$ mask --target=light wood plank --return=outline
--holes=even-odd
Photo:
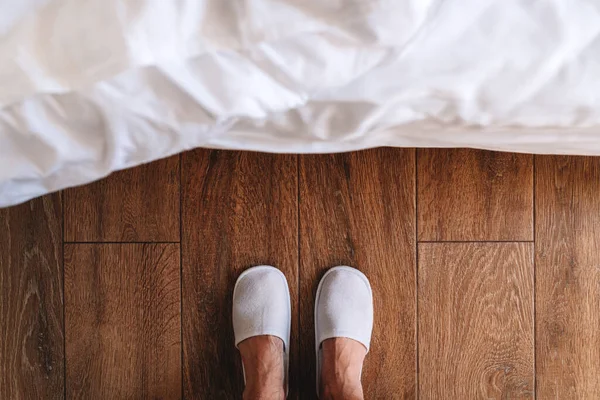
[[[598,399],[600,395],[600,158],[553,156],[536,156],[536,259],[537,391],[540,399]]]
[[[421,399],[534,399],[533,243],[421,243],[418,250],[419,364],[419,391]]]
[[[65,190],[65,241],[70,242],[158,242],[179,241],[180,198],[179,193],[179,156],[174,156],[141,166],[117,172],[102,180],[83,186]]]
[[[418,153],[418,233],[420,241],[533,241],[533,159],[531,155],[494,152],[466,149],[420,149]]]
[[[292,315],[298,315],[297,274],[298,270],[297,213],[297,156],[223,151],[198,150],[183,154],[182,164],[183,172],[183,306],[184,366],[184,386],[186,399],[239,399],[243,390],[242,370],[239,352],[235,349],[231,319],[232,299],[234,283],[241,272],[251,266],[264,264],[276,266],[286,275],[290,289],[292,302]],[[295,316],[292,321],[290,373],[290,399],[297,398],[298,348],[298,325]]]
[[[62,261],[62,215],[61,198],[58,193],[39,198],[18,206],[0,210],[0,399],[62,399],[64,395],[64,360],[62,284],[63,280]]]
[[[391,149],[387,148],[346,154],[302,156],[300,160],[300,221],[301,242],[300,289],[301,399],[315,398],[314,300],[319,279],[328,268],[338,265],[350,265],[363,271],[371,281],[374,293],[375,323],[371,349],[364,366],[363,379],[365,399],[411,399],[416,397],[415,297],[415,152],[411,149]]]
[[[68,399],[181,399],[180,262],[179,244],[70,244],[65,246],[65,278],[66,372],[66,391]]]

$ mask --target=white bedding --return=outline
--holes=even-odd
[[[101,178],[111,172],[197,147],[258,150],[273,152],[337,152],[379,146],[470,147],[536,153],[600,154],[600,0],[71,0],[0,0],[0,206],[15,204],[46,193]]]

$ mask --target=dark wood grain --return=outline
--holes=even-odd
[[[375,298],[375,330],[363,377],[367,399],[409,399],[534,398],[534,388],[538,399],[598,399],[600,383],[600,159],[589,157],[536,156],[535,239],[533,235],[533,156],[458,149],[419,149],[416,172],[414,149],[379,149],[347,154],[297,156],[199,150],[182,155],[183,195],[182,284],[180,288],[179,244],[66,244],[64,292],[67,311],[63,310],[62,195],[49,195],[18,206],[0,210],[0,399],[59,399],[132,398],[181,398],[192,399],[239,399],[243,386],[239,353],[234,349],[231,322],[231,297],[235,279],[245,268],[259,264],[274,264],[286,274],[293,297],[291,399],[314,399],[314,296],[319,279],[329,267],[342,264],[358,267],[371,279]],[[179,241],[179,157],[173,157],[112,175],[108,179],[66,192],[65,199],[65,238],[67,242]],[[533,313],[533,243],[420,243],[418,283],[416,278],[415,218],[421,241],[535,241],[535,317]],[[416,323],[418,319],[419,370],[418,385],[416,374]],[[418,218],[415,209],[415,189],[418,193]],[[538,379],[534,387],[534,364]]]
[[[534,342],[533,243],[421,243],[418,250],[419,358],[419,393],[421,399],[534,399]]]
[[[291,293],[293,315],[297,315],[297,283],[298,261],[297,222],[297,156],[223,151],[197,150],[182,155],[183,191],[183,306],[184,370],[184,390],[186,399],[239,399],[243,390],[242,370],[239,354],[235,348],[231,321],[232,295],[235,281],[241,272],[251,266],[263,264],[274,265],[286,275]],[[290,398],[297,398],[298,344],[298,331],[297,318],[292,319],[290,375]]]
[[[179,241],[179,218],[180,214],[179,179],[179,156],[174,156],[145,165],[117,172],[102,180],[90,184],[65,191],[65,242],[144,242]]]
[[[64,367],[62,281],[62,211],[60,194],[55,194],[39,198],[18,206],[0,210],[0,399],[14,400],[29,399],[62,399],[64,395]]]
[[[178,244],[67,244],[65,248],[65,299],[66,365],[66,393],[68,399],[181,399],[180,265]]]
[[[537,362],[537,392],[540,399],[600,399],[600,158],[553,156],[536,156],[536,280]]]
[[[346,154],[301,156],[300,161],[300,293],[301,399],[315,398],[314,300],[319,280],[328,268],[338,265],[350,265],[363,271],[370,280],[374,294],[375,320],[371,350],[364,365],[363,382],[366,399],[412,399],[416,398],[415,299],[415,154],[413,149],[378,149]]]
[[[420,149],[418,153],[418,235],[420,241],[533,241],[533,159],[531,155],[494,152],[466,149]]]

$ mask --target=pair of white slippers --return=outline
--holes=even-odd
[[[321,345],[325,340],[338,337],[349,338],[361,343],[369,351],[373,324],[373,306],[372,291],[367,277],[356,269],[344,265],[328,270],[320,281],[316,294],[315,307],[315,335],[317,370],[317,395],[319,391],[319,381],[321,373]],[[288,373],[291,319],[291,309],[289,289],[286,278],[282,272],[272,266],[257,266],[244,271],[237,280],[233,295],[233,323],[236,347],[243,341],[254,336],[269,335],[280,338],[284,345],[285,388],[288,389]]]

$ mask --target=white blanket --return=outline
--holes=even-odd
[[[380,146],[470,147],[540,153],[600,154],[600,0],[69,0],[0,0],[0,206],[12,205],[49,192],[101,178],[112,172],[196,147],[257,150],[273,152],[336,152]]]

